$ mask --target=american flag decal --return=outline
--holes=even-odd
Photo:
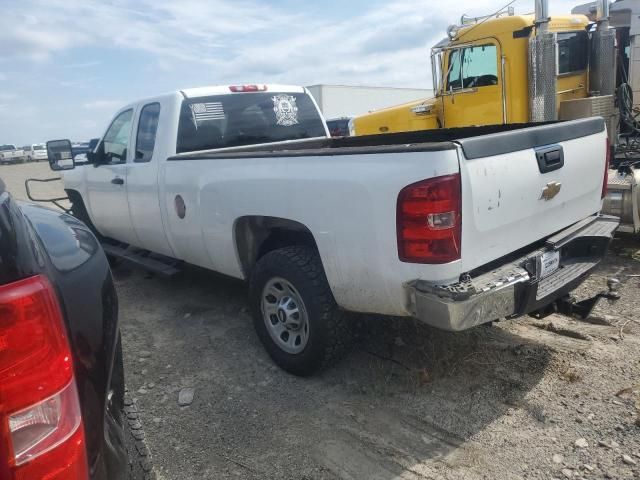
[[[208,102],[206,103],[195,103],[190,105],[190,106],[196,125],[207,120],[221,120],[225,118],[225,116],[222,103],[218,102]]]

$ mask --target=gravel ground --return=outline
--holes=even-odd
[[[623,298],[615,303],[601,302],[589,324],[555,315],[539,320],[527,318],[480,327],[458,334],[438,331],[407,319],[359,317],[361,336],[352,354],[336,367],[313,379],[299,379],[274,367],[255,336],[246,307],[246,285],[193,267],[176,280],[164,280],[120,266],[114,270],[119,296],[127,381],[140,409],[159,478],[164,479],[459,479],[640,478],[640,319],[635,301],[640,289],[640,244],[632,238],[615,239],[612,251],[600,268],[576,293],[582,297],[605,288],[607,276],[620,278]],[[25,175],[50,176],[43,164],[0,168],[0,175],[19,198]]]

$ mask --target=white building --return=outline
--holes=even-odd
[[[325,118],[349,117],[416,100],[431,97],[434,92],[430,89],[377,87],[330,85],[319,84],[307,87],[315,99]]]

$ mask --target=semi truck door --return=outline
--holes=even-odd
[[[142,107],[135,126],[134,151],[134,157],[128,171],[127,184],[127,191],[129,207],[133,221],[133,225],[141,247],[157,253],[173,257],[174,253],[167,239],[161,213],[159,197],[159,179],[158,175],[160,160],[168,155],[163,149],[162,141],[156,144],[156,138],[165,138],[169,135],[165,129],[169,127],[163,117],[167,112],[161,114],[162,106],[160,102],[151,102]]]
[[[87,193],[91,219],[101,234],[108,237],[137,246],[139,242],[133,228],[127,200],[127,178],[128,158],[132,157],[130,145],[134,109],[128,109],[119,113],[112,122],[97,149],[102,159],[101,163],[96,166],[86,166],[86,173]]]
[[[500,58],[498,45],[489,40],[475,45],[463,47],[451,50],[448,54],[447,73],[445,80],[445,91],[443,95],[443,115],[445,128],[499,124],[503,124],[503,114],[502,79],[499,72]]]

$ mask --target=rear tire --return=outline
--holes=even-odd
[[[153,465],[151,454],[146,444],[144,431],[139,416],[137,405],[132,399],[127,391],[125,391],[124,404],[123,419],[125,431],[125,446],[127,451],[129,462],[129,468],[127,480],[156,480],[156,476]]]
[[[122,427],[122,436],[127,455],[128,467],[126,471],[126,480],[156,480],[151,454],[146,444],[145,437],[137,405],[131,397],[125,386],[124,367],[121,336],[118,333],[111,383],[112,395],[108,407],[113,413],[118,425]]]
[[[338,308],[329,286],[317,250],[306,246],[291,246],[269,252],[258,261],[251,275],[249,294],[255,329],[261,341],[274,362],[285,371],[300,376],[309,376],[335,363],[346,354],[351,344],[352,333],[347,314]]]

